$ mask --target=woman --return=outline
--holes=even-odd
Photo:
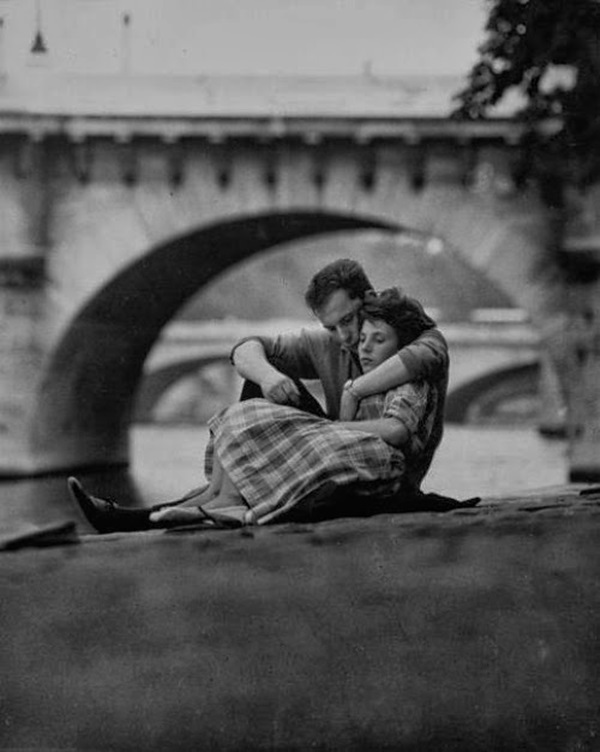
[[[210,481],[208,487],[182,504],[147,512],[152,527],[201,522],[240,525],[269,523],[314,500],[316,496],[342,488],[351,488],[353,495],[383,498],[396,494],[405,485],[411,485],[412,472],[430,437],[438,397],[434,387],[424,382],[413,382],[363,400],[354,421],[333,421],[259,398],[238,403],[220,412],[209,421],[211,436],[205,458],[205,472]],[[398,290],[394,288],[378,294],[369,294],[365,300],[358,353],[364,373],[374,368],[413,340],[432,323],[419,307],[408,304]],[[82,499],[83,489],[74,481],[70,481],[71,489],[91,522],[97,527]],[[350,381],[345,388],[351,392],[353,385]]]

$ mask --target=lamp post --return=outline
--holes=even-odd
[[[48,49],[43,35],[42,26],[41,0],[36,0],[36,29],[34,39],[30,50],[31,54],[36,56],[48,54]]]
[[[132,20],[131,13],[126,12],[122,14],[121,44],[121,72],[123,76],[129,76],[131,73],[131,28]]]

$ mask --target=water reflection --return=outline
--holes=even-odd
[[[480,427],[447,426],[444,438],[425,483],[427,490],[438,490],[460,498],[476,495],[487,497],[517,494],[522,491],[566,484],[568,480],[567,455],[567,441],[541,436],[536,428]]]
[[[483,428],[449,426],[425,484],[424,488],[460,497],[509,495],[537,488],[567,483],[566,446],[564,441],[544,438],[532,429]],[[131,433],[132,449],[132,463],[130,471],[122,469],[79,473],[90,489],[128,504],[150,504],[176,497],[202,482],[204,449],[207,441],[207,429],[200,427],[160,427],[150,426],[135,426]],[[0,530],[4,533],[15,531],[25,524],[39,525],[74,518],[83,533],[91,529],[70,501],[66,488],[65,475],[40,479],[0,482]]]

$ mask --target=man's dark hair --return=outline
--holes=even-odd
[[[372,286],[362,266],[356,261],[349,259],[339,259],[324,267],[314,275],[305,294],[305,301],[308,307],[315,313],[322,308],[333,293],[338,290],[345,290],[352,299],[359,298],[364,299],[365,294]]]

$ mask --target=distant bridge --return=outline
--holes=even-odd
[[[505,420],[536,420],[543,429],[557,428],[560,423],[561,400],[557,389],[552,391],[548,380],[542,380],[539,336],[528,323],[523,323],[476,322],[440,325],[449,342],[451,358],[449,393],[446,415],[448,421],[456,423],[481,423],[493,417],[501,420],[500,407],[505,403],[527,400],[527,414],[507,414]],[[136,403],[136,420],[151,421],[156,419],[158,406],[170,388],[183,379],[198,373],[202,367],[215,364],[228,364],[219,370],[217,390],[224,405],[238,398],[241,381],[227,362],[232,345],[242,336],[259,333],[269,335],[314,324],[286,319],[263,322],[236,321],[179,323],[166,327],[147,360]],[[215,397],[215,383],[205,383],[209,397]],[[534,416],[530,412],[537,402],[541,408],[540,413]],[[200,384],[197,397],[202,400],[202,388]]]

